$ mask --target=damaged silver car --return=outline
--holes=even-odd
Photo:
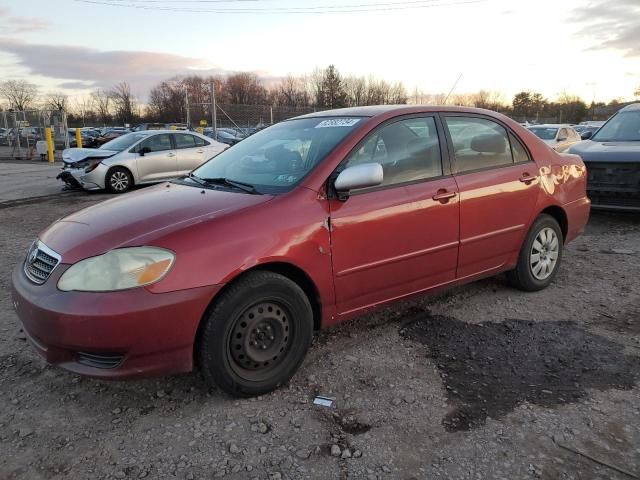
[[[155,183],[179,177],[186,174],[225,150],[229,146],[191,131],[155,130],[128,133],[104,144],[99,148],[70,148],[63,152],[63,171],[57,178],[65,182],[68,188],[80,188],[88,190],[106,189],[114,193],[123,193],[131,189],[134,185]]]

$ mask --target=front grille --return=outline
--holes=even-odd
[[[24,267],[24,271],[27,277],[33,282],[40,285],[46,282],[49,277],[56,266],[60,263],[61,259],[60,255],[55,252],[39,241],[36,241],[31,247],[25,260]]]
[[[124,356],[123,354],[99,354],[83,352],[77,352],[78,359],[78,363],[86,366],[103,369],[112,369],[118,367],[122,363]]]

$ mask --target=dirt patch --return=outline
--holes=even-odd
[[[489,322],[470,324],[448,317],[429,314],[400,330],[402,335],[426,345],[441,373],[450,404],[454,407],[442,421],[448,431],[468,430],[485,423],[487,417],[498,418],[510,412],[519,404],[525,401],[548,407],[574,402],[585,396],[587,389],[629,389],[633,387],[640,359],[624,355],[622,346],[603,337],[586,331],[573,322],[507,320],[500,323]]]

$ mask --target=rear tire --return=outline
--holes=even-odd
[[[288,381],[300,366],[311,343],[313,331],[313,313],[308,298],[300,287],[288,278],[272,272],[258,271],[247,274],[229,287],[214,303],[201,327],[196,353],[198,364],[205,381],[210,385],[216,385],[232,396],[250,396],[263,394],[272,391]]]
[[[517,265],[515,269],[507,273],[508,279],[512,286],[524,291],[538,291],[544,289],[552,282],[556,275],[560,265],[562,257],[564,240],[561,228],[556,220],[548,214],[541,214],[534,222],[524,242],[519,255]]]
[[[133,178],[130,172],[126,169],[122,167],[114,167],[108,171],[105,180],[105,184],[108,190],[112,193],[116,193],[118,194],[127,192],[133,187]]]

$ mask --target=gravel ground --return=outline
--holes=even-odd
[[[479,282],[438,295],[407,302],[318,334],[302,368],[287,387],[265,396],[239,401],[207,388],[197,374],[129,382],[108,382],[85,379],[45,365],[26,344],[10,302],[10,272],[36,234],[54,220],[109,196],[79,194],[0,204],[0,479],[109,479],[113,478],[244,479],[330,478],[415,479],[624,479],[640,477],[640,259],[640,216],[593,214],[587,233],[568,247],[556,283],[545,291],[529,295],[509,288],[502,276]],[[333,408],[313,406],[312,399],[318,394],[336,398]]]

